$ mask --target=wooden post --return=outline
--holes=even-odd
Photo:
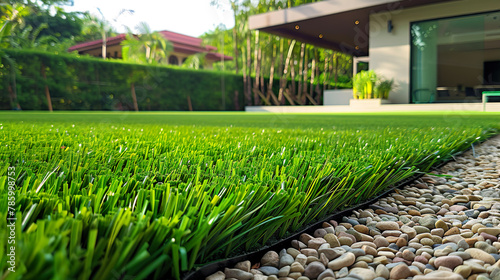
[[[48,108],[51,113],[53,110],[49,88],[47,82],[46,75],[46,71],[45,66],[42,62],[41,69],[41,73],[44,79],[45,83],[44,89],[48,105]]]
[[[138,106],[136,94],[135,89],[135,84],[133,83],[131,83],[131,92],[133,103],[134,109],[135,111],[139,111]]]

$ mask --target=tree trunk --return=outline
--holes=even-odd
[[[319,84],[320,71],[319,68],[319,54],[317,49],[316,48],[315,57],[316,61],[315,76],[318,79],[315,86],[315,90],[313,90],[317,93],[316,98],[316,103],[319,104],[320,102],[321,96],[321,92]]]
[[[304,74],[304,59],[305,47],[305,43],[302,43],[301,46],[300,56],[299,67],[299,72],[298,87],[297,94],[299,99],[301,99],[303,94],[302,93],[302,85]]]
[[[193,109],[191,100],[190,95],[187,95],[187,99],[188,107],[189,111],[193,111]]]
[[[251,105],[251,95],[249,91],[248,90],[248,86],[247,86],[250,82],[250,81],[247,68],[247,60],[246,49],[243,45],[242,48],[242,63],[243,85],[244,105],[248,105],[247,106]]]
[[[234,52],[235,70],[236,74],[240,73],[239,72],[239,68],[238,59],[239,58],[238,51],[238,44],[237,25],[237,7],[235,2],[233,1],[231,1],[231,6],[233,11],[234,17],[235,25],[233,28],[233,48]]]
[[[335,62],[334,57],[334,53],[336,52],[332,52],[332,55],[330,56],[330,60],[328,74],[328,83],[327,88],[330,89],[331,89],[331,81],[333,74],[333,66]]]
[[[329,71],[328,73],[329,65],[329,60],[330,62],[329,56],[325,50],[324,70],[323,68],[323,93],[326,89],[328,80],[329,80]]]
[[[338,57],[338,53],[335,53],[335,60],[334,77],[335,89],[339,88],[338,87],[338,61],[339,61]]]
[[[280,55],[279,66],[278,73],[283,73],[284,59],[284,54],[283,56],[284,50],[284,39],[281,39],[280,37]]]
[[[8,89],[9,95],[11,102],[11,106],[17,110],[21,110],[21,107],[17,98],[17,93],[16,74],[15,69],[11,64],[10,67],[10,72],[12,83],[9,83],[8,85]]]
[[[104,31],[102,34],[103,41],[102,44],[102,58],[105,59],[106,59],[107,53],[107,39],[106,34]]]
[[[42,62],[41,68],[41,72],[42,76],[44,79],[45,86],[44,87],[45,95],[47,100],[48,108],[48,109],[51,113],[53,110],[49,88],[47,83],[46,74],[46,69],[44,64]]]
[[[252,91],[251,78],[251,62],[252,64],[251,55],[251,31],[248,31],[247,36],[247,69],[248,73],[247,78],[248,83],[247,84],[247,91],[248,97],[247,97],[249,104],[247,105],[252,105],[252,100],[251,95]]]
[[[306,45],[304,59],[304,64],[303,83],[301,95],[301,101],[304,105],[306,102],[307,84],[308,80],[308,76],[309,76],[308,72],[309,68],[309,64],[308,59],[309,53]]]
[[[259,91],[260,83],[260,76],[259,78],[260,72],[260,66],[261,60],[260,62],[261,50],[259,44],[260,35],[258,29],[256,32],[255,39],[254,60],[254,71],[255,75],[254,90],[254,97],[253,95],[255,105],[259,105],[260,103],[258,92],[257,94],[256,91]]]
[[[234,93],[234,105],[235,111],[239,111],[240,110],[239,101],[239,91],[236,90]]]
[[[290,67],[291,81],[290,89],[289,93],[290,97],[294,98],[296,94],[296,81],[295,70],[294,59],[291,59],[290,63]]]
[[[269,82],[266,94],[266,98],[268,101],[271,96],[273,100],[275,104],[275,105],[279,105],[278,99],[276,97],[273,91],[274,75],[275,70],[276,50],[277,50],[276,45],[273,44],[273,50],[271,60],[270,71]]]
[[[310,86],[309,91],[309,95],[312,96],[313,96],[313,89],[315,76],[316,62],[316,48],[314,48],[313,51],[313,57],[311,71]]]
[[[280,83],[280,87],[278,99],[282,106],[283,105],[285,101],[284,96],[284,92],[288,75],[288,69],[290,64],[290,60],[296,41],[292,40],[290,44],[287,56],[285,63],[283,72]]]
[[[131,94],[133,102],[134,109],[135,111],[139,111],[138,106],[136,94],[135,88],[135,84],[133,83],[131,83]]]

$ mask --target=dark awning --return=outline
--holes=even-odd
[[[327,0],[276,11],[256,15],[249,17],[249,27],[280,36],[294,39],[328,49],[339,51],[357,56],[368,56],[369,36],[369,14],[382,12],[397,13],[402,9],[455,0]],[[380,19],[386,29],[388,19]]]

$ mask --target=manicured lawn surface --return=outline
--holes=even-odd
[[[7,279],[107,279],[131,276],[135,279],[152,278],[177,278],[198,264],[250,249],[293,232],[337,209],[363,201],[418,171],[423,171],[497,132],[500,127],[500,115],[491,113],[321,114],[298,114],[292,115],[225,113],[164,113],[26,112],[0,112],[0,228],[6,229],[9,181],[15,182],[17,215],[16,244],[16,273],[9,273],[6,254],[2,253],[0,267]],[[0,232],[0,252],[7,252],[7,230]],[[8,179],[9,166],[15,167],[15,177]]]

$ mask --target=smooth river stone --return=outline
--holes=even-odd
[[[332,248],[339,247],[340,247],[340,243],[336,235],[331,233],[328,233],[322,238],[325,239]]]
[[[224,280],[225,278],[225,274],[221,271],[219,271],[205,278],[205,280]]]
[[[364,280],[372,280],[377,277],[376,276],[375,272],[370,269],[355,267],[357,268],[353,268],[349,273],[349,276],[354,276],[352,277],[358,278]]]
[[[295,262],[297,262],[303,266],[304,268],[307,263],[307,259],[308,257],[303,254],[299,254],[295,259]]]
[[[335,275],[333,271],[331,269],[327,269],[321,273],[317,278],[317,280],[323,280],[329,278],[335,279]]]
[[[276,267],[276,269],[279,265],[279,261],[280,259],[278,253],[277,253],[274,251],[268,251],[261,259],[261,265],[264,266],[269,266]]]
[[[460,274],[460,275],[466,279],[471,273],[471,267],[466,265],[459,265],[454,269],[454,273]]]
[[[305,276],[311,279],[317,278],[322,272],[326,269],[323,263],[319,262],[315,261],[317,262],[313,262],[307,265],[306,269],[305,267],[304,276]]]
[[[439,257],[434,260],[434,265],[437,269],[438,268],[442,266],[452,269],[452,270],[463,263],[463,259],[461,257],[457,256],[441,256],[443,257]]]
[[[319,254],[323,254],[330,260],[332,260],[338,257],[343,254],[344,250],[340,250],[337,248],[334,249],[330,248],[327,248],[323,249],[319,249],[318,252]]]
[[[280,261],[279,268],[283,268],[282,267],[291,265],[294,261],[294,258],[290,255],[286,253],[280,258]]]
[[[313,238],[309,240],[307,244],[308,244],[308,247],[313,249],[318,250],[321,245],[328,242],[323,238]]]
[[[375,272],[377,277],[381,277],[385,279],[389,278],[390,273],[388,268],[384,265],[383,264],[379,264],[376,268]]]
[[[277,275],[279,271],[276,267],[270,266],[263,266],[258,269],[258,270],[262,272],[263,274],[268,275]]]
[[[392,268],[392,269],[390,272],[390,278],[393,279],[406,279],[406,278],[411,276],[412,274],[409,268],[406,264],[402,263]]]
[[[385,247],[389,246],[389,243],[386,238],[379,236],[380,237],[376,237],[373,242],[377,247]]]
[[[294,262],[290,267],[290,272],[298,272],[303,273],[304,271],[304,267],[301,263],[297,262]]]
[[[470,249],[466,249],[465,252],[470,254],[472,258],[481,260],[489,264],[494,264],[495,262],[495,261],[494,257],[487,253],[479,249],[475,248],[468,248]]]
[[[342,268],[350,266],[354,263],[356,258],[354,254],[350,252],[348,252],[333,260],[328,263],[328,268],[332,269],[334,271],[339,270]]]
[[[451,280],[463,280],[464,278],[459,274],[448,271],[435,271],[429,273],[425,275],[417,275],[413,277],[413,280],[444,280],[442,279]]]
[[[234,278],[240,280],[250,280],[253,278],[253,274],[248,272],[243,271],[239,269],[233,269],[225,268],[224,274],[226,275],[226,278]]]
[[[401,227],[401,231],[409,236],[407,237],[411,239],[413,238],[417,235],[417,231],[413,228],[406,225],[404,225]]]
[[[419,220],[420,225],[425,227],[429,229],[434,229],[435,227],[435,223],[439,220],[431,216],[425,216]]]
[[[485,233],[495,236],[496,236],[500,235],[500,227],[495,227],[497,228],[479,228],[478,231],[479,234],[484,232]]]
[[[377,228],[384,231],[385,230],[399,230],[399,225],[397,222],[389,221],[381,221],[383,222],[378,222],[376,225]]]

